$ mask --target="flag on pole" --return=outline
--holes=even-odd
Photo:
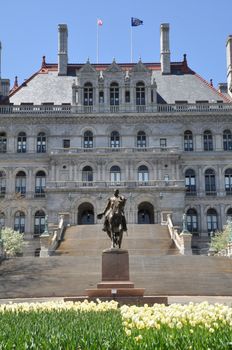
[[[98,26],[102,26],[103,25],[103,21],[101,19],[97,19],[97,24]]]
[[[131,17],[131,24],[132,28],[134,26],[139,26],[143,24],[143,21],[137,18]]]

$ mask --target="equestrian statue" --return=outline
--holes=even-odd
[[[121,248],[122,236],[123,238],[123,232],[127,232],[127,226],[124,212],[124,208],[126,203],[126,197],[119,195],[119,191],[120,190],[116,189],[113,196],[108,199],[108,202],[103,212],[97,215],[97,218],[100,219],[104,216],[105,220],[104,221],[103,231],[107,232],[108,235],[111,240],[111,248]]]

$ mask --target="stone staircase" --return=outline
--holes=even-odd
[[[145,295],[193,295],[232,296],[232,260],[224,257],[190,256],[180,256],[168,236],[167,228],[159,225],[135,225],[129,227],[129,234],[123,239],[123,248],[129,249],[130,269],[130,278],[138,288],[145,287]],[[38,258],[26,257],[11,259],[3,262],[0,266],[0,298],[13,298],[54,296],[72,296],[85,295],[85,289],[96,287],[97,283],[101,281],[101,251],[109,247],[110,242],[105,233],[101,231],[101,226],[94,225],[92,226],[78,226],[68,228],[62,243],[54,256],[46,258]]]
[[[124,233],[122,244],[122,248],[128,250],[130,255],[149,255],[154,256],[159,255],[179,255],[179,251],[175,246],[171,239],[166,226],[156,224],[154,225],[128,225],[128,234]],[[110,247],[110,240],[105,232],[102,231],[102,225],[83,225],[78,226],[73,226],[66,229],[64,239],[54,255],[78,256],[89,255],[87,256],[101,255],[102,251]]]

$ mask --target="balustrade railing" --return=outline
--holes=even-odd
[[[121,187],[126,188],[153,187],[161,188],[166,187],[183,187],[184,189],[184,180],[169,180],[168,182],[163,180],[153,180],[149,181],[119,181],[115,182],[107,181],[87,181],[89,182],[83,181],[48,181],[47,184],[46,188],[47,190],[52,189],[64,189],[87,188],[110,188]]]
[[[189,113],[196,112],[200,113],[205,112],[221,112],[232,111],[232,103],[196,103],[194,104],[154,104],[138,106],[139,105],[119,105],[115,106],[101,105],[86,106],[56,105],[30,105],[32,104],[24,105],[4,105],[0,106],[0,114],[42,114],[86,114],[107,113],[111,114],[120,113]]]
[[[97,153],[105,153],[118,152],[127,153],[140,152],[144,152],[161,153],[159,152],[174,153],[180,151],[179,147],[166,147],[165,149],[158,147],[120,147],[116,148],[110,147],[101,147],[87,148],[81,147],[79,148],[62,148],[52,149],[50,153],[53,154],[65,154],[65,153],[69,154],[84,153],[88,152]]]

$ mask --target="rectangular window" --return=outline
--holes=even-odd
[[[160,145],[161,149],[166,149],[167,147],[167,139],[165,138],[161,138],[160,141]]]
[[[70,139],[63,139],[63,148],[70,148]]]
[[[130,103],[130,91],[128,90],[126,91],[125,92],[125,101],[126,103]]]
[[[103,104],[104,102],[104,91],[100,91],[99,94],[99,104]]]

